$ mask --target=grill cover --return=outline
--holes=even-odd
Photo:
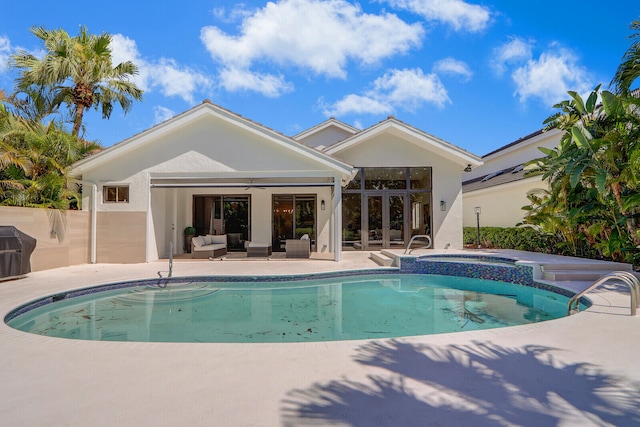
[[[31,271],[30,257],[36,246],[36,239],[22,232],[13,226],[0,226],[0,280],[25,275]]]

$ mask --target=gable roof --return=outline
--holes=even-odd
[[[331,116],[329,119],[314,126],[292,137],[295,140],[299,140],[307,138],[330,127],[334,127],[344,131],[349,134],[354,135],[360,132],[360,130],[356,128],[338,120]]]
[[[342,151],[356,146],[376,136],[386,132],[390,132],[406,139],[411,142],[463,166],[480,166],[483,162],[479,157],[461,148],[416,128],[401,121],[390,115],[388,118],[368,128],[353,136],[342,141],[338,142],[323,150],[326,153],[334,155]]]
[[[72,175],[81,175],[86,171],[125,155],[130,152],[151,143],[159,137],[184,127],[204,116],[214,116],[277,144],[292,150],[303,156],[319,162],[345,176],[352,176],[353,167],[326,153],[321,152],[296,141],[291,138],[213,103],[206,99],[200,104],[170,119],[118,143],[98,153],[75,163],[72,168]]]

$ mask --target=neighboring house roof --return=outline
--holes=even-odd
[[[522,164],[519,164],[497,171],[492,172],[486,175],[463,182],[462,187],[462,192],[465,193],[479,190],[517,181],[527,178],[525,169]]]
[[[384,132],[391,132],[407,140],[430,150],[463,166],[471,165],[476,167],[482,165],[482,160],[477,156],[463,149],[409,125],[390,115],[388,118],[342,141],[338,142],[322,150],[326,153],[334,155],[348,149],[356,146]]]
[[[120,142],[105,150],[84,159],[74,164],[72,168],[72,175],[81,175],[86,171],[125,155],[130,152],[153,142],[158,137],[186,126],[205,115],[212,115],[292,150],[306,157],[310,158],[338,171],[345,177],[353,175],[353,167],[326,153],[321,152],[296,141],[291,138],[215,104],[207,99],[200,104],[168,120]]]
[[[462,182],[463,193],[493,187],[527,178],[522,164],[544,155],[537,148],[541,146],[551,147],[557,145],[557,139],[563,131],[552,129],[547,131],[540,129],[486,154],[481,159],[486,163],[471,174],[474,177]]]
[[[505,150],[530,140],[535,137],[542,134],[545,131],[541,129],[518,139],[495,150],[488,153],[482,156],[482,158],[488,157]]]

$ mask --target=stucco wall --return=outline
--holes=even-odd
[[[97,217],[97,262],[104,263],[140,263],[146,261],[145,253],[146,241],[146,212],[100,212]]]
[[[148,192],[150,176],[213,176],[227,174],[252,177],[269,176],[270,172],[282,173],[290,170],[294,175],[319,170],[329,171],[328,167],[322,168],[319,163],[274,142],[266,142],[264,138],[224,121],[211,117],[203,117],[185,127],[179,128],[110,162],[94,168],[83,175],[83,179],[96,183],[98,187],[98,211],[146,211],[148,203]],[[114,185],[127,183],[130,187],[130,198],[127,204],[103,202],[102,188],[106,184]],[[89,198],[85,193],[84,206],[88,206]]]
[[[85,211],[61,211],[46,209],[11,207],[0,207],[0,224],[15,226],[25,233],[37,239],[37,245],[31,259],[33,272],[91,262],[91,237],[90,213]],[[97,244],[96,263],[130,263],[145,262],[146,212],[127,212],[123,213],[99,212],[97,216]]]
[[[530,191],[546,187],[539,177],[534,177],[476,191],[464,193],[463,197],[464,209],[464,218],[463,222],[465,227],[477,227],[477,218],[474,210],[476,206],[481,208],[480,221],[480,226],[513,227],[523,219],[525,212],[520,208],[530,204],[526,196]]]
[[[327,147],[337,142],[344,140],[349,137],[353,135],[353,134],[343,129],[332,126],[333,127],[328,127],[318,132],[312,134],[305,138],[299,139],[299,141],[311,147]]]
[[[31,263],[32,271],[38,271],[78,264],[83,264],[90,261],[90,248],[89,244],[90,218],[88,212],[76,211],[60,211],[56,210],[16,207],[0,207],[0,225],[13,225],[23,232],[37,239],[36,249],[31,257]]]

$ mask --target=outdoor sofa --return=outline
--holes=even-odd
[[[191,247],[192,258],[205,259],[212,258],[216,258],[227,254],[227,235],[205,235],[203,236],[197,236],[192,239],[192,249]]]

